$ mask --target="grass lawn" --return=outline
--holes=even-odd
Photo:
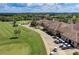
[[[23,21],[17,21],[17,24],[27,24],[31,22],[31,20],[27,20],[25,21],[21,20]]]
[[[14,32],[13,31],[14,29],[10,23],[6,22],[0,22],[0,54],[16,54],[14,55],[18,54],[22,55],[26,54],[31,55],[29,54],[34,55],[43,55],[47,54],[46,51],[44,44],[39,34],[29,29],[25,28],[21,26],[17,27],[21,30],[21,32],[18,39],[9,39],[14,36]]]

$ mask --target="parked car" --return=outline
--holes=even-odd
[[[57,52],[57,48],[56,46],[53,50],[53,52]]]
[[[60,43],[65,43],[65,41],[60,38],[59,39]]]
[[[69,43],[67,46],[68,49],[72,48],[72,47]]]
[[[49,53],[51,54],[49,55],[55,55],[53,51]]]
[[[63,41],[62,39],[62,43],[65,43],[64,39]]]
[[[57,37],[55,36],[52,37],[55,39],[57,39]]]
[[[58,46],[63,49],[68,49],[72,47],[70,44],[66,43],[62,43]]]
[[[60,40],[58,40],[53,41],[57,44],[61,43],[58,41]]]
[[[59,37],[57,37],[55,38],[59,40]]]
[[[63,45],[62,50],[68,49],[67,48],[67,46],[65,45]]]
[[[69,43],[68,45],[69,49],[71,46]]]
[[[63,47],[63,43],[62,42],[59,46],[60,48]]]
[[[71,48],[72,46],[70,44],[66,43],[64,44],[68,47],[66,48]]]
[[[63,43],[66,45],[68,45],[68,43]]]

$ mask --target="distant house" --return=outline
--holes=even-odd
[[[39,24],[40,22],[40,26],[41,25],[49,32],[55,35],[60,37],[64,40],[71,44],[76,48],[79,48],[79,23],[74,24],[70,23],[72,24],[68,24],[63,22],[54,21],[50,20],[40,20]]]

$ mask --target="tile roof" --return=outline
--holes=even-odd
[[[56,30],[54,31],[58,31],[63,35],[69,39],[79,43],[79,23],[73,24],[69,24],[62,22],[55,21],[49,20],[42,20],[42,23],[45,28],[47,28],[47,30],[51,31]]]

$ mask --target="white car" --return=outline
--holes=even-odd
[[[69,47],[72,45],[68,44]]]
[[[66,46],[69,48],[73,47],[69,44]]]
[[[65,45],[64,44],[62,48],[63,50],[67,49],[67,46]]]
[[[68,45],[68,43],[63,43],[66,45]]]
[[[55,37],[58,39],[60,37]]]
[[[59,46],[62,47],[66,49],[68,49],[72,47],[71,45],[67,43],[63,43],[63,46]]]
[[[55,55],[54,52],[50,52],[50,55]]]
[[[63,43],[62,42],[59,46],[59,47],[63,47]]]
[[[65,43],[65,41],[60,38],[59,37],[59,41],[62,43]]]

